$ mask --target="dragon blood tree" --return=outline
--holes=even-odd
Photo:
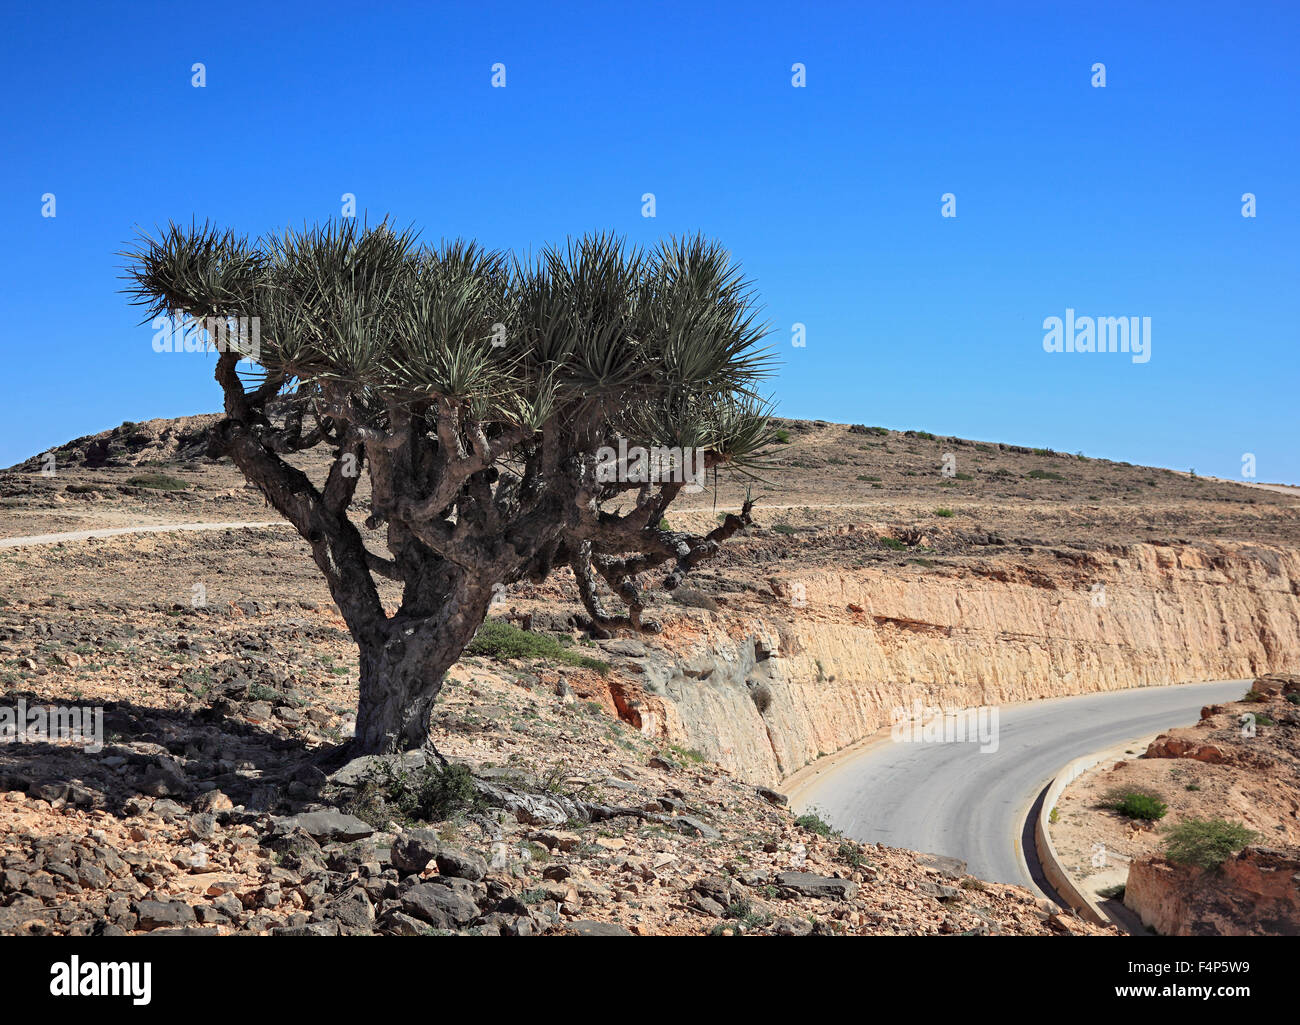
[[[766,404],[755,390],[772,368],[750,287],[721,246],[701,238],[667,241],[651,252],[629,249],[621,239],[592,235],[524,261],[460,241],[425,248],[413,234],[347,220],[252,241],[210,226],[171,227],[128,251],[128,293],[153,316],[169,315],[256,326],[252,346],[245,331],[219,347],[215,376],[224,393],[225,418],[211,432],[210,456],[228,456],[307,542],[361,655],[359,707],[350,756],[426,746],[431,710],[444,678],[485,619],[495,589],[570,567],[595,631],[650,630],[638,577],[662,569],[668,589],[750,520],[751,501],[704,536],[663,529],[666,507],[711,468],[747,472],[771,437]],[[318,444],[333,452],[327,476],[317,485],[289,459]],[[377,575],[401,584],[400,606],[390,615],[379,598]],[[370,515],[349,515],[362,473],[369,479]],[[602,602],[602,583],[626,605],[626,615],[610,615]]]

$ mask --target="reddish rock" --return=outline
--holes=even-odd
[[[1163,935],[1300,935],[1300,890],[1295,883],[1300,870],[1300,852],[1251,845],[1226,861],[1218,872],[1174,864],[1163,858],[1137,859],[1130,865],[1124,899],[1125,905],[1137,913],[1145,924]]]
[[[1161,734],[1148,747],[1145,757],[1152,758],[1185,758],[1215,764],[1222,764],[1228,762],[1228,758],[1217,745],[1200,743],[1188,739]]]

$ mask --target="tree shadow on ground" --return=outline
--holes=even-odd
[[[127,813],[124,806],[134,797],[168,798],[189,806],[215,790],[250,811],[294,811],[319,797],[329,768],[346,760],[347,744],[314,746],[292,736],[282,736],[226,713],[220,704],[200,709],[163,708],[115,700],[93,707],[102,708],[102,750],[88,752],[82,744],[38,739],[0,743],[0,790],[17,790],[51,801],[62,800],[81,809],[103,809],[120,816]],[[30,690],[10,690],[0,700],[5,708],[17,709],[23,700],[27,709],[73,707],[65,696]]]

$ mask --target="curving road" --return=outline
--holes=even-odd
[[[1132,689],[1002,706],[999,710],[996,752],[982,753],[976,743],[900,743],[885,737],[798,789],[792,802],[799,812],[812,809],[853,839],[957,857],[966,861],[971,874],[988,881],[1014,883],[1039,890],[1022,856],[1022,834],[1028,813],[1045,786],[1066,763],[1078,757],[1177,726],[1195,724],[1203,705],[1238,698],[1249,688],[1249,680]]]

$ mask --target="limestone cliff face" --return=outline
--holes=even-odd
[[[622,695],[623,704],[637,707],[642,727],[699,752],[755,782],[775,784],[826,752],[830,754],[891,724],[891,711],[913,705],[965,707],[1168,683],[1253,677],[1268,672],[1300,670],[1300,552],[1239,543],[1176,546],[1136,545],[1105,551],[1060,550],[957,567],[898,566],[786,573],[773,587],[780,597],[715,614],[694,611],[667,630],[659,657],[643,664],[639,693]]]
[[[1295,881],[1300,875],[1300,861],[1293,851],[1262,847],[1248,847],[1224,863],[1218,872],[1172,864],[1161,858],[1138,859],[1130,865],[1123,903],[1139,914],[1144,925],[1152,927],[1161,935],[1300,935],[1300,889]]]

